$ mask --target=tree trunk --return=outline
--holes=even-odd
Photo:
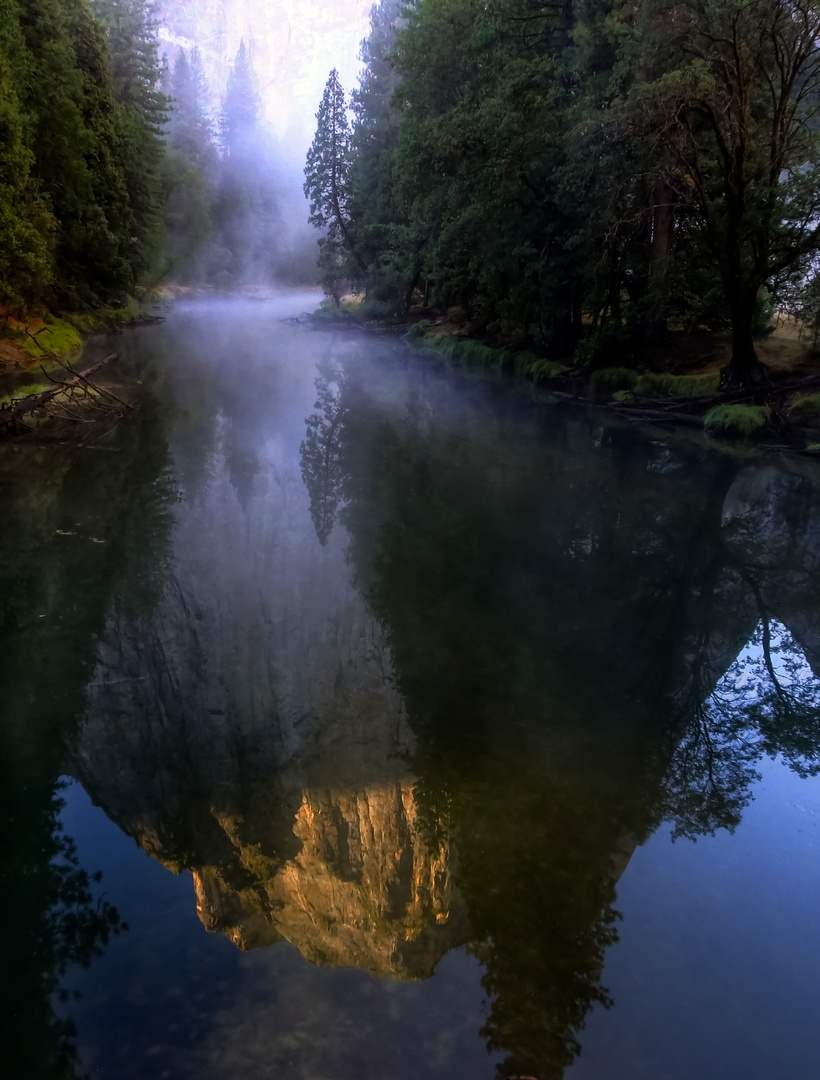
[[[665,302],[667,293],[665,281],[672,250],[674,230],[674,193],[670,184],[664,179],[656,184],[651,196],[651,256],[648,286],[648,302],[643,321],[642,333],[646,340],[659,340],[666,330],[666,317]]]
[[[746,288],[736,290],[735,295],[728,297],[732,322],[732,353],[729,365],[722,369],[720,384],[723,390],[744,389],[753,389],[768,383],[768,372],[757,356],[752,331],[752,327],[757,289]]]

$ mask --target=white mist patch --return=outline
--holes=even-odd
[[[335,67],[348,91],[355,83],[360,67],[358,56],[361,41],[367,34],[371,0],[282,0],[276,3],[257,0],[159,0],[160,40],[172,48],[200,49],[208,81],[215,96],[215,113],[225,89],[228,73],[243,39],[259,79],[264,118],[271,124],[280,138],[303,154],[310,141],[314,125],[314,115],[329,71]]]

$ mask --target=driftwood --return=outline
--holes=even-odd
[[[579,394],[550,389],[550,393],[556,398],[582,405],[606,408],[627,419],[655,423],[664,423],[701,428],[703,424],[703,413],[713,406],[721,404],[740,403],[762,397],[769,400],[820,385],[820,375],[814,375],[799,380],[777,385],[767,385],[736,391],[693,396],[673,396],[662,398],[636,395],[625,401],[597,401]]]
[[[70,378],[55,381],[43,368],[43,374],[53,385],[44,391],[17,399],[12,398],[10,406],[0,407],[0,435],[20,430],[25,418],[39,412],[46,412],[59,418],[79,422],[94,422],[101,416],[122,415],[133,407],[110,391],[92,382],[90,377],[117,356],[110,354],[94,363],[83,372],[76,371],[68,362],[59,364]],[[70,406],[82,397],[83,413],[78,413]]]

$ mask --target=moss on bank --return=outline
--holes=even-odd
[[[787,366],[773,368],[775,383],[770,404],[758,404],[750,392],[748,401],[730,400],[738,395],[720,395],[720,375],[714,356],[705,355],[699,365],[708,370],[690,370],[683,373],[642,371],[635,367],[613,366],[590,371],[542,357],[533,352],[492,346],[464,335],[464,327],[442,320],[419,319],[409,330],[408,338],[416,349],[450,366],[481,377],[506,376],[535,387],[552,385],[552,394],[584,404],[606,404],[625,418],[700,427],[709,434],[736,441],[763,440],[777,432],[779,445],[785,436],[793,449],[807,449],[820,419],[820,393],[799,393],[798,388],[786,393],[777,390],[777,379],[782,387],[791,372]],[[797,370],[804,380],[818,377],[802,368]]]
[[[116,308],[102,308],[87,312],[64,313],[59,316],[49,313],[23,316],[10,312],[0,311],[0,372],[22,374],[32,369],[51,371],[80,356],[83,346],[82,335],[110,330],[139,321],[144,316],[139,303],[132,299],[126,305]]]
[[[745,404],[719,404],[708,410],[703,418],[704,428],[711,433],[718,433],[725,436],[747,439],[759,434],[768,426],[772,417],[771,407]]]

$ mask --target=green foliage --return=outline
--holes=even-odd
[[[798,395],[792,402],[790,408],[790,412],[798,417],[804,417],[807,419],[815,419],[820,416],[820,392],[812,394]]]
[[[746,439],[762,432],[768,424],[771,417],[771,409],[767,406],[757,406],[742,404],[726,404],[714,406],[704,415],[704,426],[707,431],[730,437]]]
[[[522,365],[519,360],[520,354],[516,358],[516,366],[523,377],[531,379],[535,385],[542,381],[547,381],[557,377],[569,369],[559,361],[542,358],[527,359]]]
[[[767,333],[785,289],[806,273],[818,248],[820,134],[809,120],[820,89],[820,63],[814,43],[820,31],[820,12],[809,4],[795,8],[768,0],[700,0],[694,5],[637,4],[534,5],[521,0],[418,0],[402,8],[395,0],[383,0],[372,11],[370,35],[362,48],[364,71],[352,101],[356,120],[343,163],[344,213],[321,213],[323,223],[344,221],[346,247],[358,255],[346,269],[378,300],[409,308],[415,295],[442,311],[455,304],[505,336],[527,339],[541,353],[557,358],[572,355],[592,367],[612,366],[629,340],[661,338],[668,329],[733,324],[733,368],[739,379],[755,364],[754,337]],[[337,256],[325,269],[344,273]]]
[[[751,327],[752,335],[756,338],[764,338],[770,336],[775,329],[775,325],[772,320],[775,314],[775,295],[767,289],[763,288],[758,291],[755,303]]]
[[[48,389],[50,384],[42,382],[36,382],[19,386],[12,391],[0,397],[0,408],[6,408],[13,404],[14,402],[29,396],[40,393]]]
[[[42,358],[45,354],[59,357],[68,356],[79,351],[81,347],[81,340],[77,329],[69,319],[60,319],[49,317],[39,331],[33,335],[27,335],[19,341],[23,350],[33,357]]]
[[[638,375],[634,370],[621,367],[613,367],[611,368],[602,368],[592,373],[589,383],[592,392],[598,394],[609,394],[621,390],[634,390],[638,382]]]
[[[417,340],[424,337],[430,325],[430,321],[427,319],[420,319],[411,326],[408,332],[408,336],[413,340]]]
[[[640,375],[632,388],[636,394],[651,397],[695,397],[718,393],[720,374],[691,376],[678,376],[667,373],[648,373]]]
[[[155,89],[157,75],[155,29],[148,0],[2,0],[0,7],[0,203],[0,305],[25,311],[54,303],[77,310],[122,300],[153,259],[161,238],[163,197],[159,166],[162,151],[158,133],[163,101]],[[110,20],[104,28],[94,16]]]
[[[309,223],[327,232],[319,243],[321,280],[329,294],[338,302],[342,279],[365,271],[365,266],[353,243],[350,221],[350,130],[345,93],[335,68],[330,73],[318,111],[316,132],[306,160],[304,190],[310,206]]]

